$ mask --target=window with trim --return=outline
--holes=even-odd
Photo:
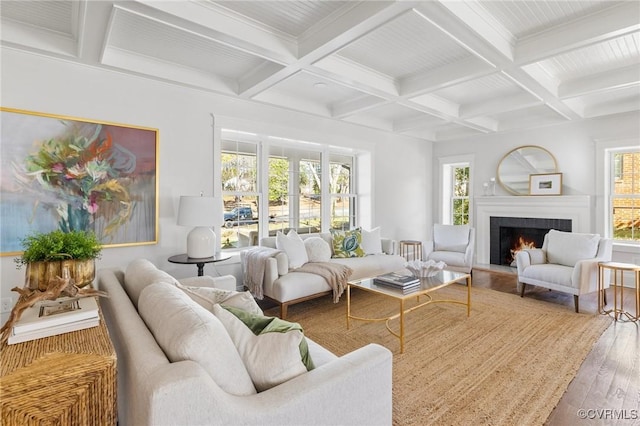
[[[470,162],[452,162],[442,164],[442,182],[443,206],[442,219],[443,223],[457,225],[468,224],[470,221]]]
[[[630,243],[640,243],[640,150],[634,149],[609,150],[611,164],[610,168],[609,185],[609,233],[614,240]]]
[[[287,140],[223,130],[223,138],[221,146],[221,176],[225,216],[224,226],[221,231],[221,243],[223,249],[258,245],[260,238],[267,234],[273,236],[279,230],[286,231],[294,229],[301,233],[327,232],[329,228],[348,229],[356,226],[356,207],[357,195],[355,191],[354,174],[355,156],[330,149],[323,145],[304,142],[297,143]]]

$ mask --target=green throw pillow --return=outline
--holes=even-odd
[[[340,230],[331,230],[334,254],[334,258],[365,257],[365,252],[362,246],[362,236],[360,227],[355,229],[346,231]]]
[[[256,336],[271,332],[284,333],[295,330],[305,333],[300,325],[301,324],[286,321],[276,317],[269,317],[253,313],[234,307],[226,305],[220,305],[225,309],[233,314],[245,324]],[[308,345],[305,338],[302,338],[299,345],[301,359],[308,372],[315,368],[309,353]]]

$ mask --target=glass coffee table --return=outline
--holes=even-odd
[[[374,283],[374,278],[368,278],[356,281],[351,281],[347,283],[347,312],[346,316],[347,324],[347,329],[349,329],[351,319],[363,321],[384,321],[389,332],[399,338],[400,342],[400,352],[404,353],[404,338],[405,314],[430,304],[435,303],[451,303],[465,305],[467,313],[467,318],[470,314],[471,304],[471,275],[464,273],[443,270],[431,277],[420,279],[420,286],[407,292],[402,290]],[[399,301],[399,312],[389,317],[373,318],[368,318],[351,315],[351,288],[356,288],[383,296],[389,297]],[[437,290],[466,279],[467,291],[466,301],[449,299],[434,299],[431,294]],[[398,333],[391,329],[389,322],[399,317],[400,329]],[[409,308],[405,308],[405,302],[412,298],[417,298],[418,304]],[[426,301],[420,302],[420,296],[426,296]]]

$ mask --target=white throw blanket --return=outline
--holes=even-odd
[[[260,300],[264,299],[263,290],[263,283],[267,260],[267,259],[275,256],[282,251],[280,250],[268,247],[258,246],[247,250],[243,258],[242,270],[244,271],[243,283],[249,290],[254,297]]]

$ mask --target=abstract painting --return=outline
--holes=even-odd
[[[34,232],[47,232],[57,229],[65,231],[82,230],[94,232],[105,247],[150,244],[157,243],[158,223],[158,129],[153,129],[7,108],[1,107],[0,113],[0,255],[14,254],[22,250],[21,239]]]

